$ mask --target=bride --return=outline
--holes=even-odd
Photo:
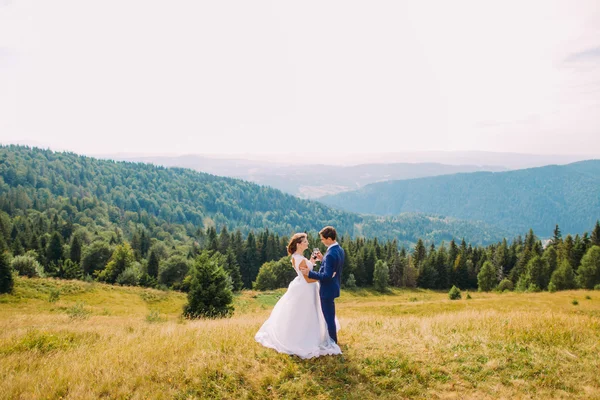
[[[300,266],[306,265],[311,271],[314,266],[315,258],[311,258],[312,262],[304,257],[303,252],[309,247],[306,233],[297,233],[291,239],[287,248],[288,254],[292,255],[291,262],[298,275],[289,285],[287,291],[276,304],[270,316],[255,335],[255,340],[264,346],[286,354],[296,355],[302,358],[311,358],[326,355],[341,354],[341,349],[329,336],[326,323],[321,309],[319,291],[319,282],[307,277],[301,273]]]

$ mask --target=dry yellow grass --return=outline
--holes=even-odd
[[[395,291],[385,296],[370,291],[344,292],[336,307],[343,327],[339,337],[344,356],[304,360],[276,353],[255,343],[253,337],[282,291],[269,293],[245,292],[236,298],[236,313],[231,319],[189,321],[180,319],[181,309],[186,300],[183,294],[76,282],[18,278],[14,295],[0,295],[0,397],[8,399],[58,398],[81,399],[104,398],[142,399],[149,398],[179,399],[212,398],[244,399],[285,398],[338,399],[406,398],[449,399],[520,399],[563,398],[600,399],[600,292],[584,291],[526,294],[472,294],[472,300],[449,301],[445,293],[426,291]],[[48,301],[50,290],[61,289],[60,299],[53,304]]]

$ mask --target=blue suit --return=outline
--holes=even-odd
[[[337,343],[337,332],[335,322],[335,306],[334,299],[340,296],[341,278],[344,262],[345,255],[344,250],[337,244],[329,247],[321,263],[321,266],[318,272],[310,271],[307,277],[320,281],[320,288],[321,306],[327,325],[330,337]]]

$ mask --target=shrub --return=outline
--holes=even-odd
[[[124,286],[137,286],[140,278],[139,270],[133,267],[128,267],[117,277],[116,282],[117,283]]]
[[[374,269],[374,273],[373,282],[375,289],[380,292],[384,292],[387,290],[389,283],[389,269],[388,264],[381,260],[378,260],[375,265]]]
[[[58,289],[51,289],[49,295],[48,301],[51,303],[53,303],[59,300],[60,294],[60,290]]]
[[[267,262],[262,265],[257,276],[256,280],[253,284],[254,289],[259,290],[273,290],[279,288],[287,287],[289,284],[297,275],[296,271],[292,267],[289,255],[276,261]]]
[[[453,285],[448,294],[450,300],[458,300],[462,298],[461,291],[457,287]]]
[[[356,289],[357,285],[356,284],[356,280],[354,276],[354,274],[350,273],[346,282],[345,288],[346,287],[348,289]]]
[[[42,266],[33,256],[27,255],[23,255],[14,257],[11,263],[11,267],[16,271],[22,276],[26,276],[30,278],[37,277],[44,277],[44,270]]]
[[[497,289],[498,291],[503,292],[507,290],[511,292],[514,288],[513,282],[509,279],[505,278],[498,284]]]
[[[497,283],[496,279],[497,275],[496,271],[492,263],[488,261],[485,261],[480,271],[477,276],[479,290],[485,292],[491,291]]]
[[[579,304],[577,299],[573,299],[575,300],[572,300],[572,304],[574,305],[578,305]]]

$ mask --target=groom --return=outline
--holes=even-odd
[[[328,248],[324,256],[319,252],[316,257],[322,263],[319,272],[309,271],[306,265],[300,267],[302,273],[312,279],[321,281],[320,290],[321,306],[324,317],[326,321],[330,337],[337,343],[337,333],[335,321],[335,306],[334,299],[340,296],[341,278],[345,255],[344,251],[339,245],[336,240],[337,236],[336,230],[332,226],[328,226],[319,231],[320,240]]]

